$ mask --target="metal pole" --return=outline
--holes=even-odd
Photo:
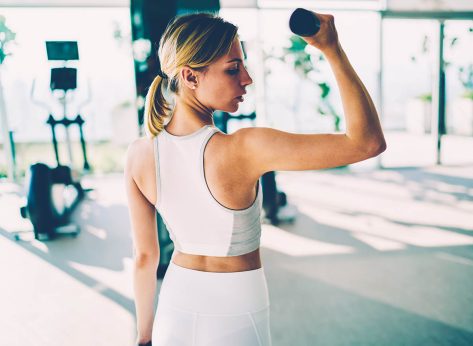
[[[63,106],[63,117],[64,123],[63,123],[65,130],[66,142],[69,159],[69,164],[71,168],[72,169],[74,162],[73,157],[73,153],[71,139],[69,131],[70,119],[67,118],[67,99],[66,101],[67,94],[67,90],[64,91]]]
[[[57,165],[58,167],[60,164],[60,162],[58,148],[58,144],[55,129],[57,122],[51,114],[50,114],[47,121],[47,124],[49,124],[51,128],[52,138],[53,147],[56,159]]]
[[[444,52],[444,21],[439,19],[438,51],[437,64],[436,69],[432,103],[432,119],[434,120],[432,123],[432,131],[436,137],[436,164],[441,166],[441,153],[442,135],[446,133],[445,114],[446,86],[445,88]]]

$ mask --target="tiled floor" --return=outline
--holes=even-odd
[[[273,345],[473,345],[473,187],[473,166],[368,170],[356,165],[350,170],[331,170],[312,172],[277,172],[278,188],[286,193],[289,202],[297,207],[298,215],[295,224],[263,225],[261,252],[270,294]],[[75,217],[83,229],[77,239],[62,238],[52,242],[14,242],[11,232],[29,227],[28,222],[19,216],[19,207],[23,202],[18,187],[4,183],[0,185],[0,270],[2,281],[0,288],[0,345],[61,345],[128,346],[134,342],[134,312],[131,273],[131,243],[128,214],[121,175],[87,178],[82,184],[97,188],[80,206]]]

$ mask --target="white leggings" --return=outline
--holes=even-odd
[[[163,280],[158,299],[158,305],[154,321],[152,339],[153,346],[271,346],[268,288],[263,268],[248,271],[227,273],[198,271],[178,266],[171,261]]]

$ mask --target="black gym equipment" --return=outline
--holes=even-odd
[[[63,125],[66,129],[66,132],[69,126],[74,124],[78,125],[79,129],[81,146],[84,161],[83,166],[84,171],[90,171],[90,166],[87,159],[86,144],[83,133],[83,129],[82,127],[85,122],[80,115],[77,115],[75,119],[69,119],[65,117],[59,120],[57,120],[50,114],[46,123],[51,126],[52,136],[53,145],[56,159],[58,165],[60,165],[60,162],[58,148],[58,144],[56,136],[55,126],[59,124]]]
[[[298,8],[294,10],[290,17],[289,24],[290,30],[294,33],[300,36],[305,36],[307,37],[315,35],[320,29],[320,22],[318,18],[312,12],[302,8]]]
[[[27,179],[27,205],[20,208],[22,218],[29,218],[32,223],[35,239],[40,240],[52,240],[59,235],[69,235],[75,237],[81,232],[77,225],[70,225],[70,217],[74,209],[85,196],[85,191],[79,182],[72,179],[71,169],[67,166],[58,165],[56,168],[51,168],[43,163],[37,163],[30,166],[29,175]],[[17,232],[15,236],[16,241],[21,239]]]
[[[22,217],[29,218],[33,226],[34,237],[38,240],[52,240],[61,235],[67,235],[75,237],[80,233],[80,229],[77,225],[71,224],[71,216],[74,210],[90,189],[84,189],[81,185],[71,167],[61,164],[58,149],[58,143],[56,135],[56,126],[61,125],[65,127],[66,141],[69,154],[69,160],[72,167],[73,160],[71,143],[69,133],[69,127],[76,124],[79,128],[83,160],[83,171],[90,171],[90,166],[87,160],[86,145],[82,128],[84,121],[78,113],[73,120],[67,117],[66,101],[68,92],[77,89],[77,69],[64,66],[52,68],[51,73],[50,88],[53,93],[57,91],[61,93],[60,101],[63,105],[63,119],[56,120],[53,116],[51,110],[46,123],[51,126],[52,140],[57,166],[52,168],[43,163],[36,163],[30,166],[26,179],[27,204],[20,209]],[[48,60],[63,60],[65,65],[68,60],[79,60],[76,41],[50,41],[46,43]],[[25,232],[15,232],[15,239],[20,240],[20,234]],[[33,81],[32,96],[34,102],[34,85]],[[40,105],[45,105],[36,101]]]

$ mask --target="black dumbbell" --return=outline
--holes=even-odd
[[[313,36],[319,31],[320,27],[320,22],[318,18],[312,12],[302,8],[298,8],[290,15],[289,26],[291,31],[296,34],[300,36]]]

